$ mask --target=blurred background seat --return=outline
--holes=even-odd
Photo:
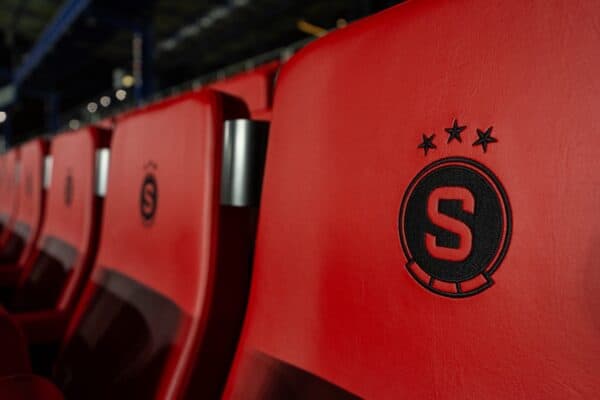
[[[5,228],[0,236],[0,270],[7,269],[21,273],[28,260],[32,256],[39,233],[43,216],[45,197],[45,189],[43,184],[44,174],[44,161],[49,147],[48,142],[43,139],[36,139],[28,142],[19,148],[19,157],[17,175],[17,201],[16,212],[10,225]]]
[[[16,212],[17,202],[17,183],[16,181],[18,157],[18,149],[16,148],[0,155],[0,234],[9,227]]]
[[[102,200],[98,185],[107,165],[101,163],[100,154],[109,150],[110,132],[90,127],[76,132],[59,135],[52,140],[52,149],[46,168],[50,169],[44,218],[40,234],[31,255],[23,266],[17,282],[5,304],[24,330],[36,370],[49,370],[65,332],[66,325],[77,303],[81,289],[88,277],[96,255],[102,211]]]
[[[251,117],[256,120],[270,120],[271,116],[273,95],[277,73],[280,63],[277,61],[273,61],[247,72],[241,73],[225,79],[215,82],[209,86],[213,89],[218,90],[243,99],[246,102],[251,113]]]
[[[239,100],[208,90],[172,99],[121,118],[115,131],[99,249],[94,268],[68,329],[51,377],[67,398],[139,397],[143,398],[180,396],[187,391],[200,396],[214,397],[222,390],[236,346],[246,301],[257,208],[220,205],[220,190],[224,121],[248,116],[247,107]],[[195,380],[199,373],[205,379]]]

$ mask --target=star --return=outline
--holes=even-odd
[[[455,119],[452,127],[450,128],[445,128],[445,130],[449,135],[447,143],[449,143],[454,139],[455,139],[460,143],[462,143],[462,139],[460,135],[461,132],[465,130],[468,126],[459,126],[457,120]]]
[[[435,149],[438,147],[433,143],[434,137],[435,139],[435,134],[433,134],[429,137],[424,134],[422,135],[423,141],[422,143],[418,145],[418,148],[422,148],[424,150],[424,154],[427,155],[429,150],[431,149]]]
[[[493,128],[494,127],[490,127],[485,131],[483,131],[479,129],[477,129],[477,134],[479,138],[473,143],[473,146],[481,145],[484,153],[487,152],[487,148],[488,144],[497,142],[499,141],[495,138],[491,136]]]

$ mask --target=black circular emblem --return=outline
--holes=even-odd
[[[66,177],[65,181],[64,192],[64,201],[66,206],[68,207],[71,205],[73,196],[73,178],[70,172],[69,172]]]
[[[439,160],[425,167],[413,180],[407,189],[402,202],[399,219],[399,232],[403,250],[408,260],[406,266],[410,274],[424,287],[438,294],[451,297],[465,297],[479,293],[493,285],[492,276],[501,263],[509,246],[511,233],[511,212],[507,195],[499,180],[488,168],[473,160],[455,157]]]
[[[149,224],[153,221],[157,208],[158,195],[158,191],[157,182],[155,177],[152,173],[148,173],[145,177],[141,188],[140,197],[140,212],[144,223]]]

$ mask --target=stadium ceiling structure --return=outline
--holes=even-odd
[[[16,142],[33,133],[59,130],[63,122],[61,116],[95,96],[113,88],[114,70],[139,76],[133,92],[137,98],[147,98],[157,91],[279,47],[285,46],[311,36],[300,24],[326,30],[380,10],[399,1],[353,0],[296,0],[232,0],[210,1],[129,0],[125,2],[114,0],[0,0],[0,110],[7,111],[11,117],[1,128]]]

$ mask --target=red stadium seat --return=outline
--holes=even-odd
[[[236,75],[210,85],[212,89],[224,92],[242,99],[246,102],[253,119],[264,120],[271,120],[272,98],[276,75],[280,65],[278,61],[274,61],[258,67],[248,72]]]
[[[15,148],[0,156],[0,236],[3,230],[9,227],[16,212],[17,206],[17,185],[16,178],[18,158],[18,149]]]
[[[326,36],[301,51],[284,66],[279,77],[270,136],[250,298],[244,330],[225,398],[237,399],[322,398],[418,399],[503,398],[596,398],[600,390],[600,227],[600,156],[600,112],[600,50],[598,46],[599,1],[449,1],[413,0]]]
[[[108,147],[110,138],[109,132],[93,128],[86,128],[77,132],[59,135],[52,142],[51,156],[52,161],[50,185],[47,191],[44,220],[39,238],[30,258],[24,266],[24,270],[12,299],[6,304],[12,312],[49,311],[33,315],[19,316],[27,322],[24,327],[30,336],[41,337],[49,334],[47,325],[64,324],[69,313],[73,309],[82,283],[86,278],[94,260],[101,214],[101,198],[95,194],[96,164],[96,151],[102,147]],[[61,330],[58,326],[55,334],[45,338],[55,340],[61,339]]]
[[[236,347],[246,304],[256,213],[256,208],[220,205],[222,161],[229,160],[228,143],[223,144],[224,119],[247,118],[248,112],[244,104],[233,98],[208,90],[182,96],[127,115],[118,122],[112,144],[110,169],[98,253],[92,274],[69,325],[60,354],[54,368],[53,379],[66,398],[104,399],[109,398],[180,398],[184,392],[195,398],[214,398],[222,391]],[[230,166],[225,166],[222,173],[227,177]]]
[[[20,147],[17,180],[17,202],[16,211],[13,220],[0,236],[0,264],[0,271],[4,268],[16,269],[20,270],[24,265],[34,249],[39,233],[44,208],[45,190],[43,186],[44,159],[48,149],[48,143],[42,139],[36,139],[28,142]]]

